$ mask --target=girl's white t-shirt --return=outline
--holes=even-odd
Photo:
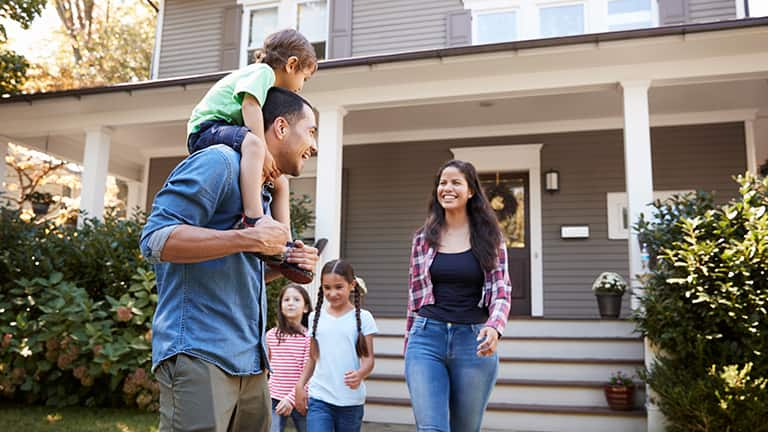
[[[357,389],[350,389],[344,382],[344,375],[347,371],[360,369],[360,360],[356,353],[357,327],[354,308],[351,311],[339,317],[332,316],[325,310],[321,312],[317,328],[317,339],[320,350],[320,355],[309,385],[309,397],[337,406],[355,406],[364,404],[366,393],[364,381]],[[369,311],[361,309],[361,331],[364,336],[377,333],[378,329],[372,315]],[[310,327],[314,321],[314,311],[309,317]]]

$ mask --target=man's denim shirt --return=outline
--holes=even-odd
[[[142,233],[140,244],[143,255],[154,264],[159,298],[153,321],[152,361],[154,370],[160,362],[177,354],[182,353],[205,360],[218,366],[231,375],[247,375],[260,373],[267,368],[265,338],[266,308],[266,294],[262,262],[252,254],[239,253],[212,260],[190,264],[179,264],[160,261],[160,256],[168,236],[178,225],[189,225],[220,230],[232,229],[243,211],[239,183],[240,158],[238,153],[224,145],[217,145],[194,153],[177,166],[155,198],[152,209]],[[270,193],[264,189],[262,196],[265,214],[269,214]]]

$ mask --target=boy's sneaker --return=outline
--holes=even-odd
[[[306,284],[311,283],[314,277],[314,272],[303,269],[296,264],[287,262],[284,255],[266,255],[255,253],[254,254],[263,261],[271,268],[280,271],[281,274],[293,282],[301,284]],[[239,222],[235,225],[234,229],[241,229],[253,227],[260,218],[250,218],[243,214]],[[318,255],[322,250],[327,242],[327,239],[319,239],[314,246],[318,248]],[[294,247],[294,242],[289,242],[285,245],[289,248]]]

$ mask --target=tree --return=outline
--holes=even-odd
[[[22,28],[28,29],[35,17],[41,15],[47,0],[3,0],[0,4],[0,95],[13,94],[18,92],[22,87],[29,64],[25,58],[17,53],[6,48],[7,40],[7,35],[3,20],[9,20],[17,22]]]
[[[49,91],[98,86],[127,82],[133,82],[148,79],[151,62],[156,12],[153,2],[130,0],[114,0],[98,3],[92,0],[52,0],[63,25],[55,34],[51,43],[58,47],[54,57],[44,62],[32,65],[29,72],[29,79],[24,89],[29,92]]]

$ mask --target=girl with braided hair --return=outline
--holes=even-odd
[[[360,308],[361,291],[351,265],[344,260],[332,260],[324,265],[321,274],[321,284],[318,294],[316,309],[309,317],[310,328],[310,357],[295,388],[295,408],[301,412],[307,411],[308,432],[353,432],[361,430],[366,394],[364,380],[372,372],[374,365],[373,335],[379,331],[370,312]],[[309,382],[309,397],[304,387]]]

